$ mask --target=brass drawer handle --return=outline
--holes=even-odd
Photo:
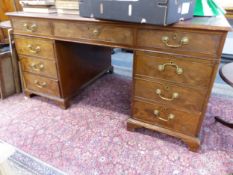
[[[163,36],[162,38],[162,42],[167,46],[173,48],[178,48],[183,46],[184,45],[190,44],[189,43],[189,39],[190,38],[186,37],[181,38],[180,43],[176,45],[172,45],[168,43],[170,39],[169,38],[168,36]]]
[[[33,63],[30,65],[33,70],[35,71],[39,71],[39,72],[43,70],[45,67],[43,63],[39,63],[35,64],[37,63]]]
[[[42,88],[43,88],[47,86],[47,83],[45,82],[40,82],[37,80],[35,80],[34,83],[37,87]]]
[[[28,25],[30,24],[25,23],[24,26],[26,29],[26,31],[31,32],[36,32],[38,27],[37,26],[36,24]]]
[[[158,68],[158,69],[160,72],[164,71],[167,66],[171,66],[176,68],[176,74],[180,75],[183,74],[184,70],[183,72],[183,68],[180,68],[175,62],[174,64],[171,60],[171,62],[159,65]]]
[[[164,122],[168,122],[174,119],[175,119],[175,115],[171,113],[171,114],[168,115],[166,118],[160,117],[160,111],[159,110],[154,110],[154,114],[160,120],[164,121]],[[167,119],[166,119],[167,118]]]
[[[175,92],[173,93],[171,98],[169,98],[162,96],[162,92],[161,89],[156,89],[156,94],[162,99],[168,101],[172,101],[178,98],[179,98],[179,93]]]
[[[27,46],[30,52],[34,54],[38,54],[41,50],[41,47],[39,46],[34,47],[30,44]]]

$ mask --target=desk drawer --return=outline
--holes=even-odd
[[[147,100],[160,102],[164,104],[174,105],[185,110],[187,110],[198,113],[202,112],[202,108],[205,101],[205,96],[207,89],[198,90],[196,89],[184,87],[173,84],[166,83],[162,81],[150,81],[137,78],[135,78],[134,81],[134,96],[143,98]]]
[[[210,82],[213,71],[213,63],[208,61],[185,57],[186,56],[178,56],[167,54],[152,53],[142,52],[136,52],[134,72],[135,75],[138,76],[153,78],[162,79],[177,83],[182,83],[202,87],[208,87]]]
[[[43,94],[53,96],[60,97],[59,85],[57,80],[55,80],[39,76],[24,72],[23,75],[24,81],[26,89]]]
[[[51,25],[49,21],[37,19],[23,18],[12,18],[12,21],[15,34],[16,33],[28,34],[43,35],[52,35],[52,30]]]
[[[107,25],[105,25],[90,23],[82,22],[84,23],[62,22],[54,22],[54,30],[55,36],[60,37],[71,38],[71,39],[75,38],[80,39],[85,39],[89,40],[107,42],[117,44],[128,45],[132,45],[133,43],[133,33],[132,29],[123,27]]]
[[[133,107],[133,116],[134,118],[147,123],[151,124],[156,125],[183,133],[188,135],[195,136],[197,131],[197,127],[199,122],[200,117],[201,116],[190,113],[183,112],[176,109],[170,108],[166,108],[168,107],[159,104],[153,103],[147,103],[142,101],[134,100]]]
[[[42,39],[31,37],[22,37],[16,36],[15,39],[16,46],[18,54],[28,55],[31,56],[35,56],[47,59],[53,59],[54,61],[54,48],[53,41],[51,40]]]
[[[56,63],[53,61],[40,59],[36,58],[24,57],[20,57],[20,61],[21,65],[23,71],[34,73],[39,75],[43,75],[49,77],[57,79],[57,74]]]
[[[138,31],[137,40],[137,45],[141,47],[144,47],[161,49],[177,51],[181,51],[193,53],[194,52],[213,55],[217,55],[218,48],[219,44],[221,41],[221,36],[220,34],[216,34],[212,35],[207,33],[196,33],[188,31],[168,30],[162,29],[164,30],[149,30],[143,29]]]

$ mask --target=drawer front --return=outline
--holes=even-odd
[[[22,18],[12,18],[12,21],[15,34],[16,33],[28,34],[43,35],[52,35],[52,30],[51,25],[49,21],[36,19]]]
[[[153,103],[146,103],[141,101],[135,100],[134,99],[133,110],[133,116],[134,118],[147,123],[151,124],[156,125],[183,133],[188,135],[195,136],[197,132],[197,128],[199,121],[200,116],[189,113],[183,112],[176,109],[168,108],[159,104]]]
[[[137,45],[141,47],[155,48],[160,49],[166,49],[177,51],[183,51],[192,53],[194,52],[213,55],[217,55],[218,47],[221,40],[221,35],[219,34],[212,35],[207,33],[196,33],[188,31],[172,30],[145,30],[143,29],[138,31],[137,40]]]
[[[40,59],[36,58],[24,57],[20,57],[20,61],[21,65],[23,71],[34,73],[39,75],[43,75],[49,77],[57,79],[57,74],[56,63],[53,61]]]
[[[197,59],[184,57],[185,56],[177,56],[166,54],[153,53],[140,52],[136,53],[135,65],[134,74],[138,76],[142,76],[152,78],[162,79],[177,83],[182,83],[202,87],[208,87],[210,82],[213,71],[213,64],[207,61],[197,62]]]
[[[18,54],[28,55],[31,56],[35,56],[47,59],[53,59],[54,61],[54,48],[53,41],[49,40],[36,38],[32,37],[20,37],[16,36],[15,39],[16,46]]]
[[[84,22],[82,23],[74,22],[76,23],[70,22],[54,22],[54,30],[55,36],[60,37],[72,38],[83,39],[106,42],[110,43],[126,45],[132,45],[133,43],[133,33],[132,29],[116,26],[104,25]]]
[[[53,96],[60,97],[60,93],[59,88],[58,81],[51,79],[39,76],[24,72],[23,74],[24,78],[24,81],[26,89],[31,90],[35,92],[41,93],[47,95]]]
[[[187,88],[180,86],[169,84],[162,81],[156,82],[149,81],[136,78],[135,77],[134,86],[134,92],[136,97],[140,97],[145,99],[147,100],[160,102],[164,104],[173,105],[174,105],[185,110],[187,110],[200,113],[201,111],[202,113],[202,109],[205,99],[207,89],[199,90],[195,89]]]

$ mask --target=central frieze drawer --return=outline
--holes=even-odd
[[[159,30],[150,30],[142,29],[138,31],[137,38],[137,46],[151,48],[164,49],[168,50],[181,51],[193,53],[193,52],[207,54],[213,55],[217,55],[218,48],[219,44],[221,41],[221,35],[219,34],[211,35],[207,33],[193,33],[189,31],[171,30],[165,30],[167,29]]]
[[[42,20],[38,19],[22,18],[12,18],[12,22],[15,34],[16,33],[28,34],[43,35],[52,35],[52,30],[51,26],[50,21]]]
[[[23,75],[25,86],[26,89],[31,90],[38,93],[52,96],[59,97],[60,97],[59,85],[57,80],[55,80],[39,76],[24,72],[23,71]]]
[[[134,81],[134,96],[136,97],[140,97],[147,100],[153,101],[160,102],[164,104],[172,105],[182,109],[199,113],[201,113],[205,99],[207,89],[197,89],[184,87],[174,84],[166,83],[162,81],[150,81],[137,78],[135,78]]]
[[[56,63],[54,61],[41,59],[28,57],[20,57],[20,61],[21,65],[23,71],[34,73],[36,74],[45,76],[57,79],[57,74]]]
[[[201,115],[196,115],[191,113],[187,113],[176,109],[170,108],[167,107],[156,103],[149,103],[141,101],[135,99],[133,102],[133,118],[134,118],[141,121],[155,125],[156,125],[183,133],[188,135],[195,136],[198,128],[197,127],[199,122],[200,116]]]
[[[60,37],[71,38],[71,39],[75,38],[80,39],[84,39],[98,41],[107,42],[117,44],[128,45],[132,45],[133,43],[133,33],[132,29],[124,27],[97,24],[84,22],[80,23],[76,22],[54,22],[54,32],[55,36]]]
[[[170,54],[151,53],[145,52],[136,52],[135,62],[134,67],[134,74],[137,76],[152,78],[161,79],[177,83],[181,83],[186,84],[202,87],[208,87],[210,83],[214,65],[210,62],[206,60],[200,60],[196,58],[191,58],[183,56],[178,56]]]
[[[31,56],[35,56],[47,59],[53,59],[53,61],[55,56],[54,53],[54,45],[52,40],[41,39],[33,37],[22,37],[16,36],[15,39],[16,46],[18,54],[28,55]]]

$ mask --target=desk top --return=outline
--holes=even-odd
[[[232,29],[226,18],[223,16],[220,16],[216,17],[195,17],[192,19],[184,21],[181,21],[175,24],[168,26],[171,27],[177,28],[194,29],[198,29],[224,31],[231,31]],[[112,24],[110,23],[119,24],[138,25],[148,26],[152,26],[153,25],[144,24],[140,24],[121,22],[109,21],[103,20],[99,20],[97,19],[80,17],[79,15],[75,15],[55,14],[50,14],[36,13],[16,12],[11,12],[6,14],[9,16],[16,17],[25,17],[36,18],[49,19],[64,20],[79,21],[94,22],[98,22]],[[162,26],[156,26],[159,27],[164,27]]]

